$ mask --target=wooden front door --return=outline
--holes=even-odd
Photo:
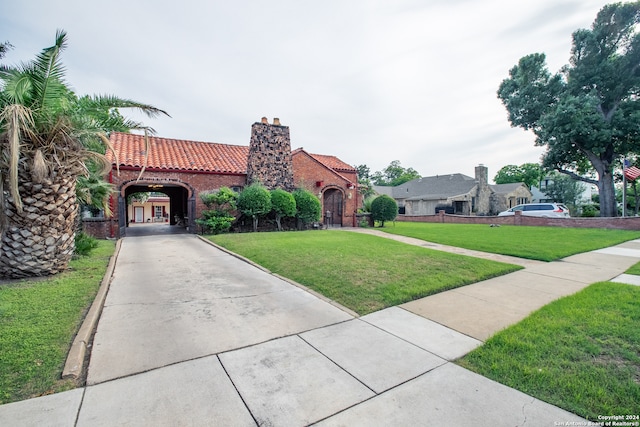
[[[328,190],[324,193],[323,214],[323,219],[326,226],[342,226],[343,204],[343,196],[341,191],[333,189],[332,190]]]

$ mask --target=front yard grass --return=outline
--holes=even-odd
[[[610,282],[599,282],[591,285],[576,294],[555,301],[537,311],[519,323],[496,334],[483,345],[458,361],[460,365],[487,377],[593,421],[598,421],[598,415],[639,415],[640,389],[640,294],[640,287]]]
[[[100,241],[99,246],[87,256],[72,260],[70,264],[70,270],[52,277],[38,280],[25,280],[0,284],[0,404],[2,404],[75,388],[76,383],[60,379],[69,348],[86,311],[92,303],[105,273],[110,258],[114,251],[115,245],[113,241]]]
[[[640,237],[640,231],[634,231],[610,229],[547,227],[511,226],[491,227],[479,224],[450,224],[397,222],[387,224],[381,230],[388,233],[401,235],[441,244],[486,252],[544,261],[552,261],[572,255],[607,247]]]
[[[433,294],[518,270],[519,266],[441,252],[409,245],[370,235],[332,231],[307,231],[297,232],[227,234],[208,236],[210,240],[263,266],[273,272],[302,284],[347,307],[362,315]]]

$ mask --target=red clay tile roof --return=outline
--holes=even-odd
[[[188,170],[206,172],[240,174],[246,174],[247,160],[249,150],[248,146],[241,146],[172,139],[150,136],[150,149],[145,168],[152,169],[177,170]],[[124,166],[140,168],[145,164],[145,144],[143,135],[114,132],[110,136],[110,141],[114,148],[119,166]],[[110,161],[115,164],[114,154],[108,151],[107,156]]]
[[[336,171],[343,171],[354,172],[357,170],[352,166],[347,164],[341,160],[334,156],[330,155],[323,155],[313,154],[309,153],[312,157],[324,165]]]
[[[247,162],[249,147],[223,144],[173,139],[150,136],[150,149],[146,164],[146,169],[187,170],[217,173],[246,174]],[[116,153],[115,159],[111,151],[107,151],[107,157],[113,165],[117,158],[119,166],[141,168],[145,163],[145,144],[143,135],[115,132],[110,134],[110,141]],[[317,161],[335,172],[341,171],[356,172],[354,168],[334,156],[313,154],[308,154]],[[293,152],[302,151],[299,147]]]

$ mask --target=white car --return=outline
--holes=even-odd
[[[505,211],[499,213],[498,216],[514,216],[516,211],[521,211],[522,215],[553,218],[569,218],[570,214],[569,210],[565,205],[557,203],[534,203],[530,204],[524,204],[515,206]]]

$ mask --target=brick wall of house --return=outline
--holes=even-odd
[[[231,187],[244,187],[246,184],[246,175],[219,174],[205,173],[156,171],[152,170],[146,170],[138,182],[141,184],[147,184],[151,182],[164,185],[165,187],[174,186],[185,186],[193,189],[196,206],[195,218],[200,217],[202,211],[205,207],[199,196],[200,192],[216,190],[224,186]],[[122,188],[123,184],[126,186],[131,184],[135,185],[139,175],[139,170],[121,169],[119,175],[114,169],[110,176],[110,180],[114,185],[117,191],[122,193]],[[115,223],[119,223],[119,210],[117,204],[117,197],[112,197],[112,204],[113,216],[110,220]],[[109,228],[118,230],[117,225]],[[120,237],[116,234],[108,237]],[[162,192],[164,187],[156,190]]]
[[[355,172],[339,172],[342,178],[332,171],[325,167],[305,152],[301,151],[296,153],[292,157],[295,182],[295,186],[299,188],[304,188],[315,194],[323,203],[323,194],[327,191],[333,189],[339,189],[343,192],[344,200],[342,220],[342,226],[355,226],[355,212],[357,211],[358,199],[357,188],[347,188],[347,180],[352,183],[357,183],[357,177]],[[326,211],[324,204],[322,212]]]

